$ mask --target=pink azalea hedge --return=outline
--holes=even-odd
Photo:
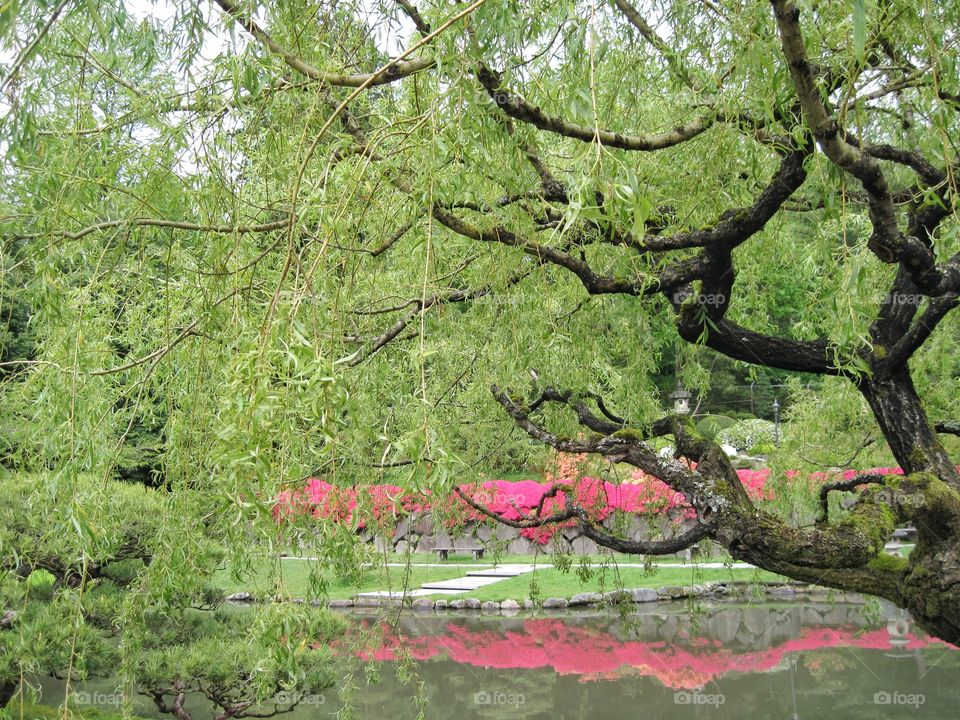
[[[668,515],[675,523],[694,516],[694,512],[686,498],[656,478],[636,470],[628,482],[617,484],[581,474],[586,456],[559,454],[545,475],[546,482],[493,480],[460,486],[461,491],[506,520],[517,520],[532,515],[544,496],[558,484],[571,488],[578,505],[586,509],[594,522],[601,522],[617,510],[636,515]],[[334,486],[314,477],[302,489],[280,493],[273,508],[274,517],[279,522],[310,514],[316,519],[331,520],[359,529],[370,526],[377,532],[390,532],[401,518],[422,514],[433,509],[440,510],[446,526],[451,528],[468,523],[493,523],[491,519],[472,508],[454,492],[438,499],[428,493],[420,494],[406,492],[399,486],[383,484],[358,488]],[[768,486],[770,470],[738,470],[739,477],[753,500],[773,500],[772,488]],[[563,524],[524,529],[521,535],[540,544],[546,544],[565,525],[573,525],[573,520]],[[565,503],[565,490],[543,500],[543,515],[561,511]],[[839,479],[840,474],[815,473],[807,477],[812,486]],[[902,474],[900,468],[880,468],[869,472]],[[842,472],[843,480],[851,479],[861,471]],[[799,472],[787,472],[789,478],[799,478]]]

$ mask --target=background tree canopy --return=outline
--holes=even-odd
[[[473,2],[174,2],[9,3],[2,8],[4,181],[0,189],[3,464],[42,477],[37,491],[63,502],[66,531],[93,511],[68,499],[79,477],[134,476],[172,491],[166,511],[207,537],[277,539],[267,508],[278,491],[313,474],[345,486],[392,480],[412,489],[444,490],[482,470],[517,468],[543,452],[499,406],[526,417],[521,399],[546,384],[597,397],[633,427],[648,430],[663,411],[675,375],[703,396],[722,375],[786,384],[795,432],[773,463],[779,467],[842,465],[873,438],[859,462],[893,457],[909,470],[933,469],[957,489],[956,472],[923,416],[905,429],[870,417],[885,401],[872,381],[907,366],[931,421],[960,415],[957,300],[960,268],[956,203],[959,9],[955,4],[865,0],[791,5],[780,2]],[[151,567],[161,587],[183,581],[157,569],[188,560],[169,537]],[[546,402],[544,422],[559,435],[577,435],[577,417]],[[512,386],[517,396],[491,397],[490,383]],[[246,543],[223,541],[240,564]],[[926,452],[910,467],[905,454],[911,446]]]

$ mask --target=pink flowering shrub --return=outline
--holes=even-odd
[[[585,509],[593,522],[601,522],[617,511],[644,516],[666,516],[676,523],[695,517],[693,509],[685,497],[658,479],[639,470],[634,471],[626,483],[613,483],[585,474],[588,456],[556,453],[545,470],[545,482],[491,480],[459,486],[463,493],[507,521],[532,517],[542,502],[541,515],[545,517],[565,510],[567,493],[571,493],[577,505]],[[330,520],[359,529],[365,528],[380,533],[390,533],[401,518],[423,514],[434,508],[442,511],[446,526],[451,528],[470,523],[496,523],[493,519],[473,508],[456,493],[450,493],[439,499],[429,494],[408,493],[398,486],[384,484],[359,487],[338,487],[313,477],[300,489],[282,491],[271,509],[275,520],[281,522],[308,515],[320,520]],[[770,470],[738,470],[749,497],[756,501],[773,500],[773,490],[768,483]],[[523,536],[543,546],[565,527],[574,525],[574,520],[521,530]],[[805,476],[811,488],[839,479],[840,473],[819,472]],[[881,468],[869,471],[885,474],[903,474],[899,468]],[[849,480],[861,471],[848,470],[842,473],[842,479]],[[793,483],[802,479],[796,470],[786,474]]]

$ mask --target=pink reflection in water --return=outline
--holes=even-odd
[[[522,631],[495,631],[475,630],[458,623],[449,623],[441,634],[408,636],[392,634],[386,627],[383,643],[373,651],[359,653],[366,660],[392,661],[404,654],[418,660],[445,660],[486,669],[524,669],[549,668],[561,675],[577,675],[583,682],[619,678],[627,675],[656,677],[666,688],[694,690],[729,673],[763,672],[778,667],[788,654],[842,647],[881,650],[891,650],[891,637],[886,629],[865,631],[852,627],[808,627],[800,630],[798,636],[768,649],[740,652],[724,647],[718,640],[706,638],[687,639],[681,644],[659,640],[622,640],[607,631],[570,624],[558,619],[531,619],[524,622]],[[941,641],[908,633],[901,638],[898,649],[913,651],[933,645],[951,647]]]

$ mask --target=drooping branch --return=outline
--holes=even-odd
[[[663,251],[693,247],[721,246],[731,249],[742,243],[763,229],[785,203],[805,182],[807,175],[803,165],[812,148],[808,145],[795,147],[783,153],[777,170],[753,203],[745,208],[733,208],[724,212],[713,226],[699,230],[667,236],[647,237],[641,242],[644,248],[654,251]]]
[[[418,31],[422,35],[428,35],[431,31],[431,27],[423,18],[416,6],[408,0],[396,0],[397,3],[414,24]]]
[[[581,125],[547,114],[537,106],[502,86],[500,76],[483,64],[476,73],[478,79],[496,105],[511,118],[531,125],[539,129],[586,142],[598,142],[605,146],[634,151],[654,151],[672,147],[697,137],[711,127],[716,118],[709,116],[700,117],[665,132],[646,135],[634,135]]]
[[[424,298],[412,298],[401,305],[377,312],[391,312],[414,306],[411,311],[397,320],[373,340],[368,347],[352,355],[346,363],[351,367],[357,366],[382,349],[394,340],[416,319],[433,307],[470,301],[491,295],[493,287],[488,285],[479,288],[457,290],[446,295],[437,294]],[[520,282],[531,273],[531,269],[514,274],[506,282],[506,287],[510,287]],[[368,310],[365,314],[372,314]]]
[[[945,173],[940,169],[936,167],[925,157],[919,152],[897,147],[889,144],[865,144],[861,146],[862,150],[872,157],[877,159],[890,161],[911,168],[920,178],[925,183],[930,186],[937,185],[946,179]]]
[[[90,371],[90,376],[103,376],[116,374],[148,363],[152,363],[151,367],[174,349],[181,343],[188,338],[196,335],[196,329],[205,318],[205,313],[187,325],[175,338],[165,345],[146,355],[116,367],[99,369]],[[239,293],[241,289],[237,288],[218,299],[207,308],[207,312],[216,308]]]
[[[571,502],[569,488],[565,496],[565,509],[546,516],[541,515],[544,501],[564,490],[561,486],[554,486],[541,497],[537,508],[530,517],[519,520],[508,519],[473,498],[459,487],[455,487],[455,492],[474,510],[506,526],[521,529],[534,528],[576,520],[576,530],[599,545],[622,553],[650,555],[663,555],[676,553],[686,549],[708,536],[709,530],[707,526],[699,524],[675,536],[659,540],[632,540],[614,535],[590,520],[588,512],[583,508]]]
[[[644,295],[650,296],[667,289],[686,284],[700,277],[704,266],[704,259],[698,256],[675,262],[657,276],[632,278],[598,274],[586,261],[562,250],[522,238],[515,233],[499,225],[489,229],[483,229],[472,225],[434,203],[431,213],[442,225],[462,236],[485,242],[495,242],[517,248],[540,261],[547,262],[563,267],[578,277],[589,294],[624,294],[637,296]]]
[[[720,446],[703,438],[691,427],[689,418],[667,416],[656,421],[643,431],[630,427],[624,422],[611,422],[600,419],[584,404],[582,397],[590,397],[600,406],[603,399],[593,393],[576,394],[569,390],[546,389],[529,405],[523,404],[495,386],[492,390],[495,398],[519,425],[533,437],[561,449],[547,438],[557,438],[529,417],[548,402],[566,405],[575,412],[581,425],[597,434],[589,443],[591,448],[576,451],[601,454],[616,462],[626,462],[656,477],[673,475],[673,482],[665,481],[671,487],[685,496],[703,521],[708,519],[720,505],[731,503],[746,509],[754,507],[733,466]],[[692,474],[684,472],[686,465],[664,460],[644,442],[649,439],[673,434],[677,444],[677,454],[698,463],[698,471]],[[565,443],[574,442],[568,439],[560,439]]]
[[[9,84],[14,80],[40,44],[53,27],[62,13],[70,3],[70,0],[61,0],[54,8],[50,15],[34,37],[22,50],[14,60],[9,70],[0,83],[0,93],[5,92]]]
[[[725,491],[715,486],[714,482],[693,471],[685,464],[676,460],[660,457],[643,439],[670,433],[676,426],[674,418],[665,418],[656,422],[646,432],[625,427],[612,434],[599,434],[574,439],[556,435],[532,420],[533,410],[494,384],[491,389],[493,396],[518,426],[533,438],[562,452],[598,454],[614,462],[626,462],[660,479],[689,500],[701,518],[706,519],[720,507],[733,501],[739,502],[741,496],[735,492],[733,498],[724,497]],[[572,402],[575,410],[578,402],[570,391],[551,391],[546,400],[568,404]],[[694,459],[700,454],[696,447],[687,447]],[[727,477],[720,480],[726,484]]]
[[[287,216],[280,220],[264,223],[248,225],[212,224],[204,224],[156,218],[130,218],[105,221],[91,225],[76,231],[56,231],[49,233],[40,232],[17,236],[17,239],[28,239],[51,235],[69,240],[78,240],[92,233],[119,227],[153,227],[219,234],[242,234],[271,232],[285,228],[289,225],[290,220]]]
[[[580,397],[575,396],[573,392],[568,390],[563,391],[548,387],[543,390],[539,397],[528,405],[527,414],[535,412],[544,404],[548,402],[555,402],[568,405],[576,414],[580,423],[593,431],[607,435],[624,429],[627,425],[626,421],[619,418],[615,419],[607,410],[601,397],[590,393],[585,393],[583,397],[589,397],[597,402],[598,408],[611,420],[604,420],[596,416],[586,405]]]
[[[635,6],[625,0],[615,0],[615,5],[629,22],[652,47],[665,59],[671,71],[681,83],[697,90],[697,85],[694,81],[689,70],[680,54],[658,35]]]
[[[505,525],[518,529],[525,529],[541,527],[547,525],[560,523],[579,518],[582,509],[572,505],[568,497],[567,506],[563,510],[552,513],[546,516],[541,515],[544,499],[556,495],[562,488],[556,487],[552,489],[552,494],[545,494],[540,503],[539,512],[535,512],[531,517],[518,520],[509,519],[504,517],[477,501],[461,488],[456,486],[453,491],[472,508],[477,511],[496,520]]]
[[[870,219],[873,227],[868,246],[880,261],[887,263],[899,262],[908,269],[914,282],[922,292],[932,295],[941,295],[959,285],[960,276],[947,275],[937,264],[932,249],[916,237],[904,235],[899,228],[892,195],[881,167],[874,157],[857,146],[847,141],[837,119],[830,115],[823,101],[807,56],[799,21],[800,11],[790,0],[771,0],[781,39],[781,44],[806,122],[822,150],[833,163],[859,180],[868,194]]]
[[[708,526],[699,523],[687,530],[669,538],[658,540],[636,540],[620,537],[607,531],[601,526],[583,521],[578,527],[579,531],[585,536],[601,546],[620,553],[644,555],[663,555],[672,554],[686,550],[705,538],[709,537],[710,531]]]
[[[829,341],[825,339],[802,341],[768,335],[745,328],[727,319],[723,319],[715,323],[707,321],[707,309],[699,301],[685,304],[681,308],[678,329],[682,338],[691,343],[701,343],[733,359],[752,364],[794,371],[826,375],[844,376],[849,373],[837,364]]]
[[[672,554],[688,548],[709,535],[709,527],[701,522],[675,536],[659,540],[636,540],[620,537],[608,531],[590,518],[589,511],[573,502],[573,489],[566,485],[556,484],[542,495],[535,510],[527,517],[516,520],[506,518],[476,500],[458,486],[454,491],[473,509],[507,526],[521,529],[532,528],[575,520],[577,530],[584,536],[603,546],[615,551],[635,554],[658,555]],[[537,400],[539,404],[551,400],[568,404],[573,402],[573,406],[585,424],[592,425],[596,419],[589,411],[584,412],[584,406],[578,401],[574,401],[570,392],[549,389]],[[564,509],[547,515],[543,514],[545,501],[556,496],[564,491]],[[503,394],[500,402],[511,402]]]
[[[414,223],[410,222],[403,225],[388,238],[379,246],[367,252],[373,257],[378,257],[388,250],[397,242],[404,237],[409,230],[413,227]]]
[[[850,511],[861,523],[844,522],[812,528],[794,527],[769,512],[754,507],[737,475],[720,447],[687,427],[688,419],[677,417],[664,418],[646,433],[624,429],[612,435],[575,439],[559,437],[531,419],[532,409],[494,385],[492,389],[495,398],[519,426],[532,437],[565,452],[596,453],[615,462],[626,462],[649,473],[685,496],[696,511],[700,525],[672,544],[652,546],[633,545],[635,552],[669,552],[700,537],[711,537],[721,542],[735,556],[776,572],[790,565],[806,576],[816,573],[826,576],[843,568],[856,569],[856,587],[875,591],[882,584],[868,563],[879,554],[897,516],[885,512],[874,496],[862,496]],[[647,436],[672,433],[677,441],[677,451],[698,462],[695,472],[682,463],[658,457],[644,441]],[[546,402],[558,402],[576,407],[575,396],[567,391],[550,391],[540,396],[538,408]],[[593,537],[614,547],[627,548],[629,542],[612,536],[594,523],[588,523],[592,528]],[[887,586],[886,596],[896,595],[894,586]]]
[[[895,248],[899,243],[896,217],[886,180],[878,164],[867,154],[844,140],[837,120],[831,117],[823,103],[807,55],[799,22],[800,10],[788,0],[773,0],[774,11],[781,38],[782,49],[807,123],[825,154],[838,166],[860,180],[871,199],[871,217],[874,227],[871,248],[885,262],[894,262],[897,254]]]
[[[258,41],[272,53],[280,57],[288,66],[305,76],[330,86],[359,88],[387,84],[431,68],[436,64],[432,60],[418,59],[393,63],[386,71],[369,74],[342,74],[327,72],[315,67],[282,46],[254,20],[243,12],[232,0],[214,0],[224,11],[232,17]]]

